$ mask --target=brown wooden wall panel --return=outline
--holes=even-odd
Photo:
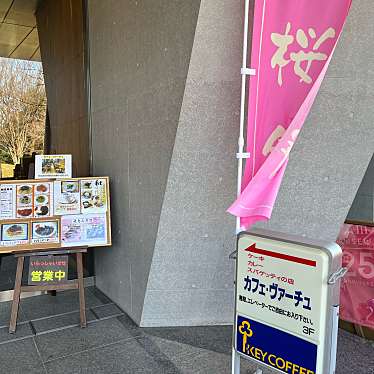
[[[85,65],[85,51],[84,34],[85,30],[83,0],[41,0],[36,15],[40,42],[40,46],[46,86],[50,124],[50,151],[58,153],[72,153],[74,169],[76,176],[89,176],[89,137]]]

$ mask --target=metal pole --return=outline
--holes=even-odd
[[[240,374],[240,356],[236,351],[234,347],[232,349],[232,374]]]
[[[251,156],[247,153],[244,153],[245,140],[244,135],[245,125],[244,127],[245,116],[246,88],[247,75],[255,75],[256,71],[253,69],[247,69],[248,46],[249,18],[249,0],[245,0],[244,34],[243,43],[243,56],[241,74],[242,74],[241,95],[240,120],[240,130],[238,142],[238,151],[237,155],[238,161],[237,193],[238,198],[241,193],[243,170],[243,159],[247,159]],[[233,346],[232,351],[232,374],[240,374],[240,356]],[[240,233],[241,229],[240,222],[240,217],[237,217],[236,222],[236,234]],[[254,374],[262,374],[262,370],[258,368]]]
[[[330,374],[334,374],[336,370],[337,346],[337,342],[339,326],[339,305],[335,305],[333,308],[332,315],[332,338],[330,352]],[[340,290],[339,281],[337,286],[336,284],[335,287],[339,287]]]
[[[244,27],[243,50],[243,54],[241,74],[242,74],[241,93],[240,121],[240,129],[238,143],[238,152],[237,156],[238,160],[238,168],[237,191],[237,196],[239,197],[241,193],[242,178],[243,172],[243,159],[251,156],[248,154],[244,153],[245,140],[244,135],[245,125],[244,127],[245,115],[246,91],[246,87],[247,75],[255,75],[256,73],[254,69],[247,69],[248,43],[249,21],[249,0],[245,0],[245,8]],[[237,217],[236,224],[236,233],[239,233],[241,231],[240,224],[240,219],[241,218]]]
[[[243,53],[241,75],[242,75],[241,92],[240,122],[240,127],[238,143],[238,152],[237,156],[238,160],[237,188],[237,196],[239,197],[241,193],[241,189],[243,169],[243,154],[245,142],[244,137],[245,104],[246,96],[246,83],[248,71],[247,66],[248,42],[249,14],[249,0],[245,0],[244,28],[243,47]],[[240,374],[240,356],[233,346],[232,351],[232,374]],[[237,234],[241,231],[240,226],[240,217],[237,217],[236,222],[236,232]]]

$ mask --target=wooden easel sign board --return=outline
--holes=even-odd
[[[109,189],[109,177],[88,177],[86,178],[74,178],[54,180],[48,179],[1,181],[0,186],[0,253],[12,253],[29,250],[55,248],[77,247],[86,246],[90,247],[111,246],[110,196]]]

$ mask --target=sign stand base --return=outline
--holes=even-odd
[[[17,321],[19,306],[21,292],[50,291],[77,289],[79,290],[80,318],[80,325],[82,328],[86,327],[85,298],[84,287],[82,253],[87,253],[87,247],[76,247],[78,248],[64,249],[52,249],[45,250],[41,249],[37,252],[17,252],[14,256],[18,258],[15,283],[14,289],[9,332],[12,334],[16,332]],[[29,286],[22,286],[22,277],[25,257],[49,255],[62,255],[65,254],[76,254],[77,268],[77,272],[78,278],[75,280],[67,281],[62,284],[41,285]]]

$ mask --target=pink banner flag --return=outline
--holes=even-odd
[[[270,219],[279,188],[288,162],[289,155],[316,97],[326,72],[350,8],[351,0],[256,0],[254,21],[251,68],[256,69],[256,75],[250,79],[248,124],[247,129],[247,150],[252,157],[247,161],[243,179],[242,194],[228,210],[232,214],[241,218],[241,228],[247,228],[255,222]]]

